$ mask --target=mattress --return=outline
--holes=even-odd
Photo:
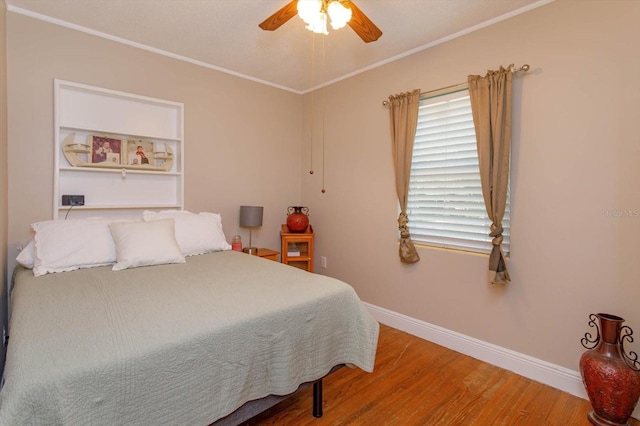
[[[295,391],[300,384],[323,377],[336,364],[351,364],[369,372],[373,370],[379,327],[367,312],[352,287],[341,281],[235,251],[227,251],[186,258],[188,263],[145,267],[115,272],[107,266],[35,277],[30,270],[20,269],[15,272],[11,304],[10,337],[5,368],[5,383],[0,393],[0,424],[5,425],[187,425],[207,425],[229,414],[246,402],[272,394],[285,395]]]

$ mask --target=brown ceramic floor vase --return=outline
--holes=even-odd
[[[625,353],[624,348],[624,341],[633,342],[632,331],[628,326],[622,326],[624,319],[617,316],[603,313],[589,315],[589,325],[596,328],[597,334],[594,339],[588,332],[581,341],[582,345],[588,350],[580,357],[580,370],[587,394],[593,409],[588,415],[589,422],[598,426],[618,426],[627,425],[640,396],[640,363],[635,352]]]

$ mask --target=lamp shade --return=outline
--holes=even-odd
[[[262,226],[263,216],[263,207],[253,206],[240,206],[240,227],[258,227]]]

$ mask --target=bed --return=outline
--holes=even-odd
[[[37,269],[17,268],[14,274],[11,304],[10,333],[3,387],[0,393],[0,424],[5,425],[125,425],[209,425],[220,419],[233,419],[233,413],[245,403],[270,396],[291,394],[302,384],[316,381],[343,363],[369,372],[373,370],[379,327],[367,312],[352,287],[340,281],[246,254],[225,249],[184,257],[181,261],[115,270],[114,264],[36,275]],[[121,261],[118,251],[115,266]]]

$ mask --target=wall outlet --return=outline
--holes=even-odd
[[[327,268],[327,258],[325,256],[321,256],[320,258],[321,262],[321,267],[323,268]]]

